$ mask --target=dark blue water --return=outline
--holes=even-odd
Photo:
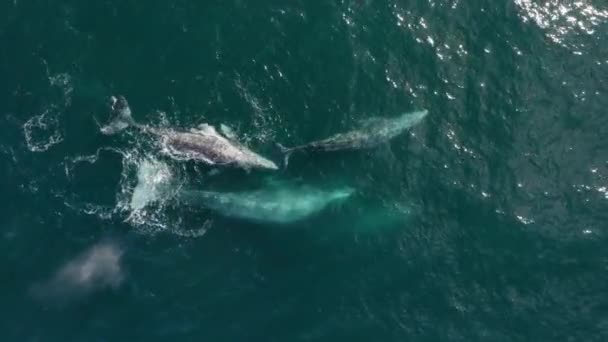
[[[605,341],[608,336],[608,115],[608,5],[601,1],[534,0],[484,1],[177,1],[14,1],[0,3],[0,299],[0,335],[3,341],[347,341]],[[126,95],[138,123],[186,130],[202,123],[230,126],[242,144],[280,163],[274,144],[297,145],[353,129],[364,119],[424,109],[430,111],[424,121],[396,138],[371,150],[293,155],[287,168],[274,173],[220,168],[168,158],[150,136],[131,130],[110,137],[100,133],[100,128],[110,117],[109,96]],[[328,190],[347,186],[357,190],[350,199],[329,205],[303,220],[288,224],[261,223],[231,217],[203,207],[183,206],[162,189],[168,179],[172,193],[181,187],[222,192],[263,189],[273,182],[291,182]]]

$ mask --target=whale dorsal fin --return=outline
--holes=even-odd
[[[193,133],[214,134],[218,134],[214,126],[212,126],[206,123],[204,123],[199,125],[195,128],[191,128],[190,131]]]
[[[239,137],[238,136],[232,128],[224,124],[220,124],[220,133],[225,137],[231,140],[235,141],[239,141]]]
[[[201,123],[203,124],[198,125],[198,127],[197,127],[200,131],[212,133],[217,133],[217,132],[214,126],[211,125],[206,123]]]

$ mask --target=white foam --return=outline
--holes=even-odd
[[[63,101],[63,106],[66,107],[72,104],[72,95],[74,92],[74,87],[72,77],[67,73],[60,73],[53,75],[48,75],[49,84],[54,87],[60,90]]]
[[[139,166],[137,173],[137,184],[134,189],[131,198],[130,205],[131,211],[139,211],[146,207],[150,203],[157,201],[162,196],[166,195],[172,179],[172,173],[168,165],[153,159],[144,159]]]
[[[100,157],[101,152],[105,151],[119,154],[123,155],[122,151],[116,148],[110,147],[102,147],[98,148],[94,154],[84,155],[79,155],[74,157],[66,158],[64,165],[64,169],[66,175],[69,179],[74,171],[74,169],[78,164],[83,163],[93,164],[97,163]]]
[[[72,78],[68,73],[61,73],[53,75],[50,74],[46,61],[42,60],[45,66],[49,83],[49,95],[54,99],[41,114],[32,117],[23,125],[24,135],[28,149],[32,152],[43,152],[48,150],[53,146],[63,141],[63,137],[61,131],[61,114],[65,109],[71,105],[74,88]]]
[[[24,135],[28,149],[33,152],[42,152],[46,151],[51,147],[63,141],[63,138],[60,131],[60,124],[53,110],[48,109],[41,114],[31,118],[23,125]]]
[[[241,97],[253,110],[252,125],[256,133],[253,135],[244,134],[239,137],[239,139],[242,143],[247,145],[253,142],[260,143],[267,143],[276,140],[274,127],[283,125],[281,117],[277,112],[272,102],[272,98],[264,98],[266,97],[256,95],[248,84],[244,84],[239,76],[235,82],[235,85],[238,90]]]
[[[123,220],[131,226],[136,233],[144,235],[155,235],[161,233],[174,234],[184,238],[198,238],[204,235],[212,223],[205,220],[186,220],[180,215],[176,215],[175,210],[182,210],[174,205],[173,196],[180,188],[186,179],[182,174],[185,167],[182,163],[168,164],[154,156],[150,147],[148,138],[143,135],[135,137],[135,147],[129,149],[105,148],[100,148],[93,154],[67,158],[64,165],[67,178],[75,177],[78,170],[75,166],[81,163],[95,164],[104,158],[100,151],[106,151],[120,154],[122,158],[122,169],[115,204],[111,205],[90,202],[81,200],[78,196],[64,197],[64,204],[71,209],[83,214],[95,216],[104,221],[118,219]]]

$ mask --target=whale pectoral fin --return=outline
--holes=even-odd
[[[226,138],[230,140],[238,142],[239,141],[239,137],[238,136],[232,128],[224,124],[220,124],[220,133]]]

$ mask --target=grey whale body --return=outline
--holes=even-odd
[[[246,169],[257,169],[278,170],[277,165],[272,161],[254,152],[247,147],[217,132],[214,127],[207,124],[203,124],[188,131],[181,131],[170,129],[161,129],[137,123],[133,120],[127,100],[122,96],[113,99],[112,109],[117,117],[107,125],[101,128],[102,133],[108,135],[117,133],[131,126],[157,137],[162,145],[171,156],[176,159],[200,161],[210,165],[219,165],[234,166]]]
[[[178,201],[188,206],[199,206],[214,210],[224,216],[238,218],[258,222],[285,224],[300,221],[321,211],[332,204],[349,198],[355,191],[350,188],[343,188],[331,190],[323,190],[307,186],[272,186],[258,190],[243,192],[223,192],[191,190],[182,190],[177,196]]]
[[[388,141],[398,136],[404,132],[409,128],[419,123],[428,113],[427,109],[415,112],[407,113],[395,118],[371,118],[363,121],[358,129],[343,133],[340,133],[324,139],[292,147],[285,147],[281,144],[277,144],[284,156],[285,160],[286,165],[291,154],[298,151],[309,152],[327,152],[345,150],[354,150],[372,148]]]

